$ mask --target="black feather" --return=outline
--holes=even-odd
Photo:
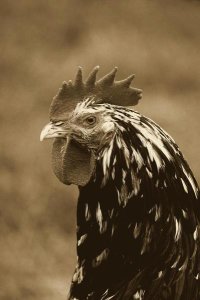
[[[76,299],[80,300],[91,299],[99,300],[118,299],[128,300],[132,299],[157,300],[200,300],[200,264],[199,233],[200,212],[199,189],[192,173],[178,147],[169,135],[152,121],[129,109],[120,107],[101,104],[106,107],[116,125],[116,132],[111,145],[101,150],[96,168],[96,172],[87,186],[80,188],[77,213],[77,243],[78,262],[72,282],[69,299]],[[109,159],[109,165],[104,166],[104,158],[110,146],[113,146]]]

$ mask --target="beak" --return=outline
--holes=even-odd
[[[60,125],[56,125],[51,122],[50,121],[42,130],[40,136],[40,141],[43,141],[44,139],[57,138],[59,137],[62,138],[66,137],[68,132],[67,131],[67,130]]]

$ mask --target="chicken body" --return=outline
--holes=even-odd
[[[184,159],[178,147],[170,136],[151,120],[127,108],[102,104],[93,109],[98,111],[103,105],[114,125],[111,137],[96,153],[96,168],[88,184],[80,189],[77,211],[77,251],[78,257],[77,266],[74,273],[68,299],[84,300],[89,299],[94,300],[119,299],[128,300],[133,299],[150,300],[200,300],[200,281],[199,232],[200,212],[199,189],[190,168]]]

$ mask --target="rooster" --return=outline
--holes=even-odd
[[[52,157],[52,162],[54,173],[63,184],[76,184],[80,190],[77,207],[77,264],[72,279],[68,299],[81,300],[129,300],[133,299],[148,300],[200,300],[200,229],[200,212],[199,189],[196,181],[188,165],[174,140],[159,126],[150,119],[133,110],[130,106],[136,105],[141,97],[142,91],[130,86],[134,75],[120,81],[115,81],[116,67],[97,82],[96,77],[99,68],[95,66],[84,84],[82,77],[82,69],[79,68],[74,82],[64,82],[54,98],[50,108],[50,123],[45,126],[41,133],[41,140],[50,138],[54,138]]]

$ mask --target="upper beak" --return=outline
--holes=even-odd
[[[56,125],[51,122],[47,124],[42,130],[40,136],[40,141],[43,141],[45,139],[61,137],[60,138],[66,137],[67,133],[67,130],[61,126],[60,125]]]

